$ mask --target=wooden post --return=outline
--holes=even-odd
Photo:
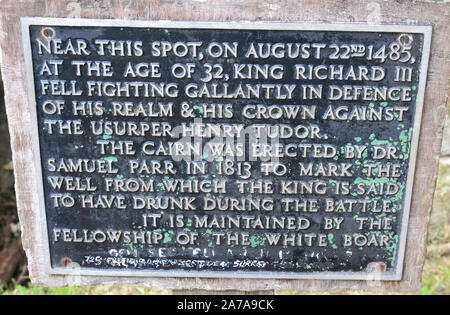
[[[367,3],[357,0],[309,0],[305,1],[289,0],[228,0],[208,1],[188,0],[180,1],[146,0],[126,1],[116,0],[37,0],[33,1],[17,0],[3,0],[0,4],[0,30],[1,70],[5,86],[5,97],[13,157],[18,209],[22,230],[22,241],[28,260],[31,281],[37,285],[60,286],[71,285],[75,278],[78,285],[91,285],[103,282],[114,283],[145,284],[149,286],[172,289],[175,294],[211,292],[232,292],[238,294],[261,292],[271,289],[322,291],[329,290],[401,291],[405,292],[416,291],[421,287],[421,272],[425,257],[427,228],[431,209],[438,165],[443,124],[446,116],[447,84],[449,69],[447,58],[450,43],[448,39],[449,30],[448,15],[444,14],[448,9],[448,4],[438,0],[416,1],[373,0]],[[368,28],[380,24],[392,27],[391,32],[396,32],[397,24],[412,25],[432,25],[433,32],[426,86],[424,93],[424,103],[421,123],[414,132],[420,131],[414,181],[410,193],[412,197],[408,224],[403,227],[407,233],[403,270],[400,280],[373,281],[369,274],[367,280],[340,280],[323,277],[319,279],[266,279],[166,277],[131,277],[100,275],[94,273],[78,274],[74,264],[69,264],[74,271],[71,275],[49,272],[49,258],[44,249],[49,246],[48,235],[39,192],[43,184],[38,171],[42,165],[35,162],[40,151],[35,148],[33,142],[37,129],[33,114],[38,107],[26,95],[31,89],[25,72],[29,67],[31,50],[24,51],[21,26],[21,17],[44,17],[59,18],[104,19],[114,23],[118,20],[161,21],[208,21],[213,23],[242,21],[287,23],[292,22],[308,22],[322,25],[332,22],[341,25],[366,24]],[[383,267],[382,263],[375,262],[369,266],[376,270],[374,266]],[[68,231],[64,237],[71,239]],[[410,78],[405,71],[405,79]],[[23,34],[30,33],[28,28]]]

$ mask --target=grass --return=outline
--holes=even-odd
[[[24,285],[14,285],[7,286],[0,290],[0,295],[154,295],[171,294],[171,290],[164,290],[148,288],[148,287],[140,285],[107,285],[63,287],[60,288],[56,287],[48,287],[29,285],[25,286]]]
[[[64,287],[58,288],[37,286],[31,285],[26,286],[13,284],[12,286],[6,286],[0,290],[0,294],[5,295],[72,295],[91,294],[91,288],[87,287],[83,288],[84,287]]]
[[[162,290],[149,288],[141,285],[105,285],[55,288],[30,285],[21,285],[13,284],[0,289],[0,295],[106,295],[111,294],[140,295],[147,295],[170,294],[171,290]],[[428,248],[431,249],[434,245],[450,243],[450,164],[444,163],[440,164],[437,186],[435,194],[433,208],[428,233]],[[442,256],[430,249],[427,254],[422,277],[422,287],[420,291],[412,294],[428,295],[450,294],[450,256]],[[361,293],[356,291],[344,291],[334,292],[330,291],[317,293],[298,291],[276,291],[276,294],[292,295],[315,294],[320,294],[324,295],[337,294],[348,295]]]

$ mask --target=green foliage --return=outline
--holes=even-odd
[[[14,285],[8,286],[0,287],[0,295],[151,295],[170,294],[169,290],[152,289],[141,285],[109,285],[87,286],[61,287],[63,288],[51,287],[35,286],[30,284],[26,286],[12,284]]]
[[[73,295],[90,294],[90,287],[81,288],[83,287],[65,287],[57,288],[37,286],[29,285],[25,286],[16,284],[11,285],[13,286],[5,286],[2,288],[0,288],[0,294],[3,295]]]

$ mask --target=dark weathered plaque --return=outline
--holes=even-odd
[[[76,272],[89,275],[171,276],[222,277],[368,279],[375,273],[380,280],[399,280],[401,276],[431,31],[429,27],[389,25],[381,26],[324,24],[157,22],[45,19],[26,18],[22,20],[25,52],[35,127],[35,148],[42,212],[46,219],[45,236],[47,240],[50,273]]]

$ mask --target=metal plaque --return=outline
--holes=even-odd
[[[430,45],[431,26],[336,24],[136,21],[22,18],[24,50],[35,131],[34,150],[42,215],[45,219],[44,238],[48,240],[48,265],[50,274],[62,274],[252,278],[368,279],[399,280],[401,276]]]

